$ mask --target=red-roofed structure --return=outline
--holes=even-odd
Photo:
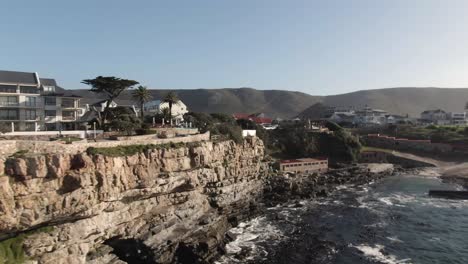
[[[264,124],[271,124],[273,120],[273,119],[265,117],[264,118],[264,114],[252,114],[240,113],[236,113],[234,114],[233,115],[234,119],[238,120],[241,119],[251,120],[257,124],[263,125]]]

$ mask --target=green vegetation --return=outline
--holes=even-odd
[[[119,131],[126,134],[126,135],[131,136],[135,130],[142,127],[141,119],[137,118],[137,116],[127,108],[123,107],[116,107],[109,110],[108,119],[109,117],[110,123],[106,127],[115,131]]]
[[[101,148],[90,147],[86,151],[88,155],[102,155],[112,157],[118,157],[129,156],[134,155],[138,153],[144,153],[149,150],[160,149],[166,149],[186,147],[195,147],[199,146],[200,142],[182,143],[177,143],[169,142],[171,143],[161,144],[135,145],[121,146]]]
[[[308,131],[303,124],[299,123],[296,125],[269,131],[266,142],[267,152],[273,156],[280,158],[298,158],[320,156],[328,156],[332,161],[351,162],[356,160],[361,150],[361,145],[357,137],[353,135],[334,123],[327,124],[327,127],[334,133],[317,133]]]
[[[23,263],[28,260],[24,252],[23,247],[23,243],[26,238],[31,235],[39,233],[47,232],[51,232],[53,229],[53,227],[43,227],[34,230],[23,233],[11,238],[4,240],[0,242],[0,264],[12,264]]]
[[[107,102],[102,112],[102,116],[98,110],[98,116],[97,121],[101,127],[105,127],[104,125],[108,121],[108,117],[110,108],[112,101],[119,97],[124,91],[129,89],[138,84],[139,82],[132,80],[123,79],[115,77],[107,77],[99,76],[93,79],[86,79],[81,82],[92,87],[89,91],[106,96]]]
[[[193,123],[194,127],[198,127],[202,133],[203,133],[209,130],[212,136],[217,136],[222,139],[228,139],[233,140],[238,144],[243,142],[242,133],[242,128],[231,115],[219,113],[205,114],[207,113],[198,113],[190,112],[185,115],[184,119]]]
[[[179,103],[180,100],[175,92],[170,92],[164,97],[163,101],[168,103],[169,109],[169,116],[172,121],[172,111],[173,105]]]
[[[140,106],[140,112],[141,110],[140,116],[143,123],[145,119],[144,114],[144,104],[149,101],[152,97],[150,91],[144,86],[138,86],[137,89],[132,92],[132,98],[139,102]]]

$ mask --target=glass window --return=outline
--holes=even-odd
[[[75,115],[74,111],[62,111],[62,120],[73,120],[75,119]]]
[[[56,105],[56,97],[45,97],[44,99],[45,105]]]
[[[18,106],[18,97],[16,96],[0,96],[0,106]]]
[[[55,91],[55,86],[43,86],[44,93],[54,93]]]
[[[25,99],[25,105],[27,106],[34,107],[36,106],[36,102],[37,98],[36,97],[28,96]]]
[[[74,99],[66,98],[62,98],[61,106],[65,108],[74,108],[75,106],[75,101]]]
[[[17,86],[11,85],[0,85],[0,93],[16,93]]]
[[[18,120],[18,110],[16,109],[0,109],[0,120]]]
[[[36,120],[36,110],[25,110],[25,119],[28,120]]]
[[[56,111],[54,110],[45,110],[45,116],[48,117],[56,117]]]
[[[39,89],[37,87],[25,86],[20,86],[20,93],[26,93],[35,94],[39,93]]]

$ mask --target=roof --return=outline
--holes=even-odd
[[[17,83],[28,84],[33,84],[37,85],[38,83],[37,82],[35,73],[25,72],[10,71],[6,71],[0,70],[0,82],[5,83],[12,83],[19,84]]]
[[[233,114],[233,116],[236,120],[239,119],[245,119],[250,120],[258,124],[268,124],[272,123],[273,119],[265,117],[263,117],[263,114],[250,114],[240,113],[237,113]]]
[[[435,113],[447,113],[443,110],[441,109],[438,109],[434,110],[427,110],[422,112],[422,114]]]
[[[40,81],[42,85],[49,86],[57,86],[56,80],[55,79],[47,78],[40,78]]]

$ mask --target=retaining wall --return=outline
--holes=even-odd
[[[172,142],[175,143],[183,143],[203,141],[208,141],[211,133],[207,132],[203,134],[190,135],[179,137],[158,139],[154,134],[152,138],[145,138],[136,140],[118,141],[81,142],[74,142],[71,144],[66,144],[63,142],[52,141],[54,142],[42,141],[20,140],[6,140],[0,141],[0,155],[11,155],[18,151],[26,150],[29,153],[42,153],[65,154],[75,154],[85,152],[90,147],[98,147],[96,148],[110,147],[145,144],[163,144]]]

